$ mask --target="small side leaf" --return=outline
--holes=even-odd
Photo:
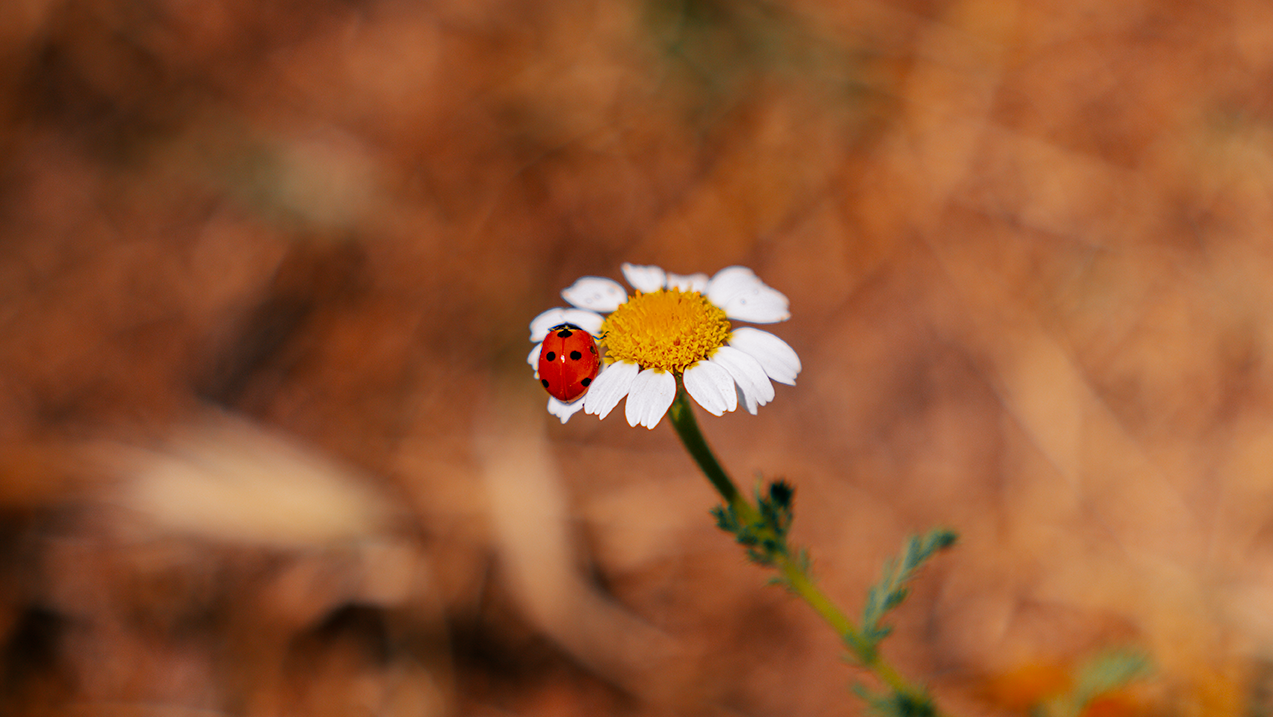
[[[863,616],[862,636],[873,645],[884,639],[891,631],[891,627],[882,623],[886,614],[901,604],[909,593],[907,585],[922,565],[938,551],[951,547],[957,541],[957,534],[947,529],[935,529],[922,536],[912,536],[907,540],[901,555],[885,563],[879,582],[869,589]]]

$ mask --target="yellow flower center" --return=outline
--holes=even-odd
[[[729,337],[730,325],[723,310],[714,305],[698,292],[670,289],[644,294],[638,293],[605,318],[601,331],[608,361],[630,361],[646,369],[657,369],[679,374],[696,362],[710,357]]]

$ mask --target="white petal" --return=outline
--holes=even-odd
[[[733,412],[737,407],[737,394],[734,380],[727,370],[721,366],[710,361],[699,361],[683,373],[683,382],[688,393],[706,410],[713,415],[719,416],[726,412]]]
[[[622,272],[630,284],[639,291],[646,293],[657,291],[664,288],[666,284],[666,276],[663,270],[659,267],[651,265],[644,266],[625,263],[622,266]]]
[[[729,346],[723,346],[718,349],[709,360],[725,368],[738,384],[738,388],[748,412],[755,415],[757,406],[764,405],[773,399],[775,394],[773,386],[760,363],[754,358],[740,350]]]
[[[691,275],[680,275],[668,273],[666,282],[668,289],[677,288],[683,291],[694,291],[703,293],[707,286],[709,279],[707,275],[703,273],[698,273]]]
[[[635,378],[629,392],[625,407],[626,418],[630,426],[642,425],[650,429],[654,428],[666,413],[676,395],[676,384],[674,376],[670,373],[657,370],[643,370]]]
[[[550,329],[561,324],[572,324],[586,331],[596,337],[605,318],[596,312],[580,309],[555,308],[544,312],[535,317],[530,324],[530,340],[534,342],[541,342],[547,335]]]
[[[600,419],[605,417],[629,391],[639,371],[639,366],[633,363],[619,362],[605,367],[593,381],[582,402],[587,413],[598,415]]]
[[[535,344],[535,348],[531,349],[531,354],[526,356],[526,363],[531,364],[531,368],[535,369],[535,379],[536,381],[540,380],[540,351],[544,349],[544,341],[540,341],[540,343]]]
[[[547,409],[549,413],[559,418],[562,424],[566,424],[570,417],[583,408],[583,401],[578,399],[569,403],[563,402],[554,397],[550,397],[548,401]]]
[[[623,286],[614,280],[598,277],[582,277],[569,287],[563,290],[561,294],[569,303],[578,308],[601,312],[612,312],[627,300],[627,293]]]
[[[750,355],[760,363],[769,377],[775,381],[789,385],[795,385],[795,379],[802,369],[801,361],[795,351],[784,341],[771,333],[750,327],[740,327],[732,332],[728,343]]]
[[[743,267],[729,267],[720,271],[707,283],[707,296],[711,302],[725,311],[728,318],[757,323],[770,323],[787,320],[790,316],[788,309],[789,303],[785,295],[765,285],[750,269]]]

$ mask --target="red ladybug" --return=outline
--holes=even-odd
[[[549,394],[563,402],[571,402],[583,395],[600,370],[600,358],[595,341],[589,333],[572,324],[562,324],[552,328],[542,343],[538,364],[538,373],[542,384]]]

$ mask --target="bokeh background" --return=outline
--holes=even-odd
[[[649,431],[580,414],[564,427],[551,417],[525,363],[528,322],[579,275],[618,276],[624,260],[691,274],[743,263],[791,299],[793,319],[773,329],[801,354],[804,373],[759,412],[703,421],[706,434],[739,480],[783,476],[797,486],[795,540],[811,549],[823,587],[851,611],[906,534],[945,524],[963,540],[922,574],[885,649],[904,671],[930,684],[953,715],[1013,715],[1059,691],[1083,661],[1113,646],[1144,650],[1156,675],[1103,706],[1104,714],[1263,715],[1273,701],[1273,6],[1262,0],[206,0],[7,0],[0,7],[0,699],[11,715],[858,715],[836,638],[710,525],[715,497],[665,424]]]

